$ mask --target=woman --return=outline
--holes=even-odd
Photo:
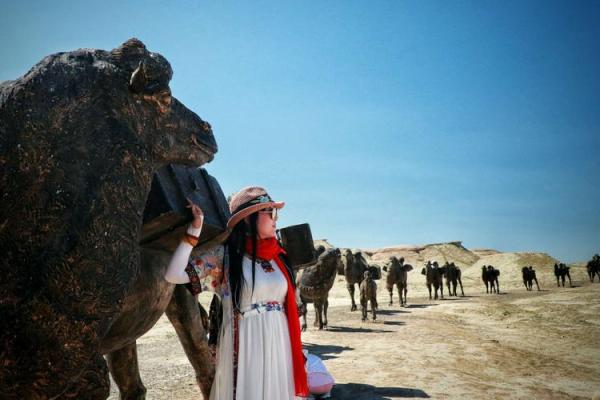
[[[309,397],[309,393],[300,338],[300,328],[296,305],[295,288],[292,271],[281,258],[286,256],[275,237],[277,213],[286,203],[273,201],[262,187],[247,187],[234,194],[229,203],[231,215],[226,227],[231,232],[220,255],[189,257],[199,237],[204,217],[201,209],[188,199],[194,219],[170,261],[165,278],[170,282],[179,284],[186,283],[192,294],[197,294],[206,286],[220,295],[223,308],[223,320],[218,339],[215,376],[210,395],[210,400],[233,400],[292,399]]]

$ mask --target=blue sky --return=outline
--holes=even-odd
[[[175,71],[171,86],[174,95],[212,125],[220,150],[207,170],[219,180],[226,195],[252,183],[266,187],[275,198],[287,201],[279,226],[310,222],[314,238],[324,238],[341,247],[377,247],[405,243],[425,243],[459,240],[468,248],[486,247],[506,251],[543,251],[568,262],[588,259],[600,249],[600,28],[600,1],[278,1],[231,2],[169,1],[38,2],[34,5],[3,0],[0,15],[0,80],[15,79],[48,54],[85,47],[111,49],[133,36],[143,40],[149,49],[165,55]]]

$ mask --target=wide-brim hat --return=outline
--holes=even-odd
[[[277,202],[273,201],[264,188],[256,186],[249,186],[240,190],[231,197],[229,204],[231,215],[227,223],[227,228],[232,229],[235,225],[246,217],[255,212],[268,208],[275,208],[280,209],[284,207],[285,202]]]

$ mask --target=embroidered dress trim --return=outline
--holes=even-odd
[[[191,262],[185,267],[185,271],[188,275],[190,281],[185,285],[192,294],[192,295],[196,295],[202,292],[202,284],[199,278],[198,273],[194,268],[194,266]]]
[[[275,301],[268,301],[264,302],[254,303],[247,307],[242,311],[240,313],[240,318],[245,318],[253,315],[257,315],[264,312],[273,311],[283,311],[283,306],[279,302]]]

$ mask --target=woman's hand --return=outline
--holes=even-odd
[[[197,229],[202,227],[204,216],[203,212],[199,206],[195,204],[188,198],[186,198],[188,202],[188,204],[185,208],[190,208],[194,218],[192,222],[192,224],[193,228]]]

